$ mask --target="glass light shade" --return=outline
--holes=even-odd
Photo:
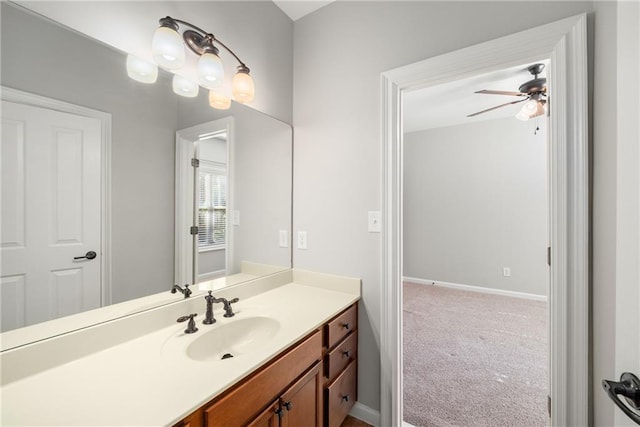
[[[540,106],[538,101],[534,99],[529,99],[531,100],[526,101],[521,110],[517,113],[515,117],[523,121],[529,120],[530,118],[538,116],[538,112],[539,108],[542,108],[544,114],[544,108]]]
[[[159,27],[154,34],[152,42],[152,54],[155,62],[159,65],[168,69],[176,69],[182,67],[185,62],[185,49],[182,38],[178,32],[168,27]]]
[[[127,56],[126,67],[128,76],[134,80],[147,84],[156,82],[158,74],[158,66],[145,61],[130,54]]]
[[[198,64],[198,71],[200,78],[200,83],[204,86],[214,88],[221,86],[224,78],[224,71],[222,62],[218,56],[212,53],[205,53],[200,56]]]
[[[225,95],[221,93],[214,90],[209,90],[209,102],[210,106],[216,109],[222,110],[226,110],[230,108],[231,104],[231,99]]]
[[[188,79],[176,74],[173,78],[173,91],[177,94],[186,97],[197,97],[199,90],[199,85],[195,83]]]
[[[238,102],[242,103],[246,103],[251,102],[254,98],[254,84],[253,80],[249,74],[245,72],[237,72],[233,78],[232,87],[233,98]]]

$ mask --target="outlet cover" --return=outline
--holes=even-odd
[[[288,230],[279,230],[279,246],[282,248],[287,248],[289,247]]]
[[[368,230],[369,232],[380,233],[381,231],[381,212],[379,211],[369,211],[368,214]]]
[[[305,231],[298,231],[297,238],[297,248],[299,249],[306,250],[307,248],[307,232]]]

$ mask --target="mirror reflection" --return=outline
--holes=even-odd
[[[118,303],[127,309],[100,308],[107,317],[124,315],[183,298],[168,291],[174,286],[211,281],[210,287],[227,286],[290,267],[292,127],[238,103],[225,111],[210,109],[206,93],[190,100],[173,94],[170,74],[162,71],[152,86],[127,78],[124,54],[5,1],[1,5],[2,163],[1,286],[2,332],[73,314],[102,307]],[[200,159],[199,168],[191,167],[191,159]],[[69,322],[71,330],[87,324]],[[193,224],[199,227],[199,234],[190,234]]]

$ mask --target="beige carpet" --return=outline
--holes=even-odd
[[[405,283],[403,300],[404,420],[415,426],[426,427],[469,426],[487,427],[516,426],[538,427],[547,425],[547,308],[544,302],[456,290],[440,287]]]

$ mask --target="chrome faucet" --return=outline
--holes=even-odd
[[[178,285],[176,284],[171,288],[171,293],[175,293],[178,291],[183,294],[185,299],[189,297],[192,293],[192,292],[189,288],[189,284],[184,284],[184,289]]]
[[[232,317],[236,314],[232,310],[231,304],[239,301],[239,298],[235,298],[231,300],[228,300],[224,298],[217,298],[212,295],[212,291],[208,291],[208,295],[204,297],[207,303],[206,308],[205,319],[203,320],[203,324],[212,324],[216,322],[213,313],[213,307],[212,309],[214,303],[223,303],[225,312],[224,317]]]

